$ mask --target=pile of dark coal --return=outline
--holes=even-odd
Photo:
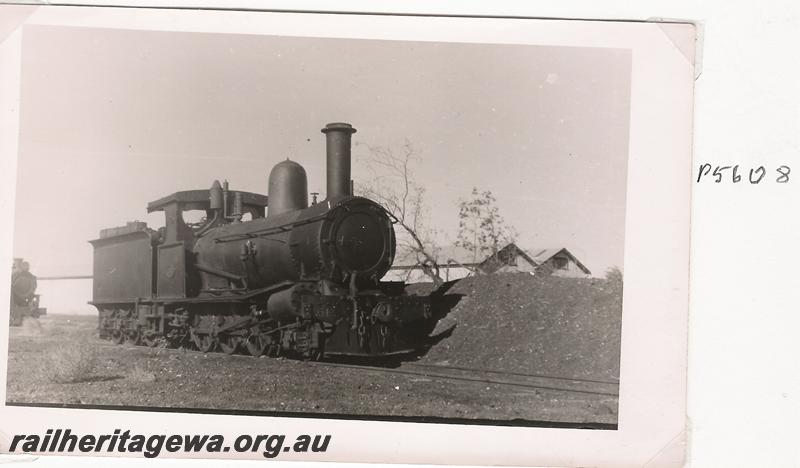
[[[483,275],[464,279],[452,285],[441,299],[452,307],[436,328],[433,334],[440,333],[455,325],[450,335],[436,344],[420,361],[426,363],[545,375],[556,377],[618,381],[622,302],[622,284],[619,280],[562,278],[519,274]]]

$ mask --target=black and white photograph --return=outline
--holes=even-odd
[[[25,26],[19,34],[19,111],[13,214],[5,406],[18,407],[226,415],[334,420],[574,429],[589,432],[616,432],[620,426],[623,348],[623,293],[627,291],[626,231],[629,227],[633,49],[586,43],[581,46],[514,42],[351,37],[321,34],[256,33],[64,25],[43,21]]]

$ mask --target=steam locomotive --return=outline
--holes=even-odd
[[[404,283],[380,281],[393,263],[396,245],[392,216],[378,203],[352,194],[351,167],[351,135],[357,131],[347,123],[330,123],[323,130],[327,147],[327,199],[309,204],[305,168],[289,159],[276,164],[269,175],[268,196],[231,189],[215,180],[210,189],[177,192],[148,204],[147,211],[165,213],[165,227],[155,231],[141,221],[100,231],[100,238],[90,241],[94,249],[93,304],[99,311],[99,335],[116,343],[177,346],[194,346],[205,353],[220,349],[227,354],[243,351],[253,355],[288,355],[317,360],[329,355],[382,356],[408,352],[420,347],[436,323],[428,297],[404,295]],[[205,210],[205,217],[195,224],[184,220],[186,210]]]
[[[20,258],[13,258],[11,282],[10,315],[9,322],[10,326],[21,326],[25,317],[37,318],[42,315],[46,315],[46,309],[39,307],[40,296],[36,294],[37,286],[37,277],[31,273],[29,263]]]

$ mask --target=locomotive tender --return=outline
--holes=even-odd
[[[404,295],[404,282],[380,282],[394,260],[396,242],[391,215],[375,201],[353,195],[351,177],[351,135],[357,130],[345,123],[329,123],[324,129],[327,146],[327,199],[308,205],[307,178],[303,166],[288,159],[275,165],[269,176],[268,195],[231,190],[216,180],[209,190],[180,191],[148,204],[147,212],[165,212],[165,227],[153,231],[143,222],[130,222],[126,226],[102,230],[98,239],[90,241],[94,248],[93,304],[99,311],[99,335],[118,343],[196,347],[205,353],[220,348],[225,354],[244,350],[252,355],[291,355],[314,360],[330,355],[382,356],[412,351],[421,345],[436,323],[427,297]],[[182,214],[188,210],[205,210],[206,217],[198,223],[186,223]]]

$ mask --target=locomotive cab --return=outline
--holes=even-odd
[[[243,215],[248,214],[254,219],[263,218],[268,201],[267,197],[256,193],[229,190],[227,181],[222,185],[215,180],[210,190],[194,190],[177,192],[148,204],[147,209],[148,213],[163,211],[165,215],[165,225],[159,236],[155,254],[155,262],[157,266],[155,292],[158,297],[188,297],[196,294],[200,288],[200,279],[193,267],[193,249],[197,239],[214,228],[225,224],[241,222]],[[203,210],[206,214],[205,218],[198,223],[187,223],[184,218],[184,213],[192,210]]]

